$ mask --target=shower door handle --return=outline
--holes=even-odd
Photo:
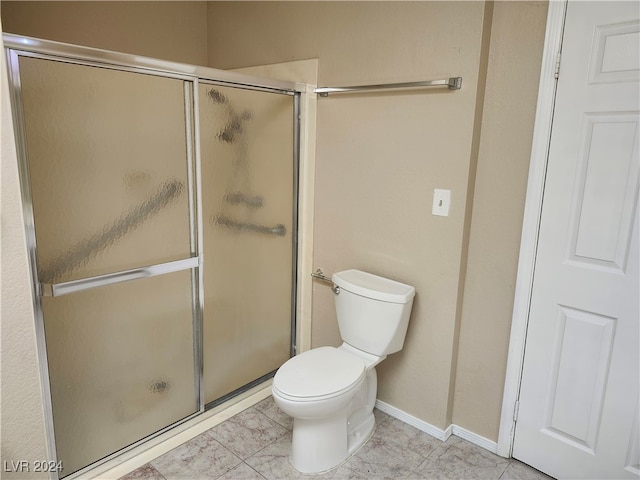
[[[200,257],[192,257],[190,258],[144,267],[87,278],[54,284],[40,284],[40,296],[56,297],[86,290],[98,287],[110,285],[138,279],[151,277],[155,276],[194,268],[200,265]]]

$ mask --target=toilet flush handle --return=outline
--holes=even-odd
[[[334,284],[330,278],[324,275],[322,269],[318,268],[315,272],[311,273],[312,277],[327,283],[329,283],[333,286],[331,288],[335,295],[341,294],[340,293],[340,287]]]

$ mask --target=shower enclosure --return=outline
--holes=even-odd
[[[299,92],[292,84],[248,77],[214,70],[5,35],[18,149],[27,234],[36,301],[38,343],[44,389],[47,394],[50,449],[62,466],[59,477],[67,476],[191,418],[272,374],[294,352]]]

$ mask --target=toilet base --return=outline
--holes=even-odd
[[[339,415],[333,418],[325,418],[320,421],[294,418],[292,445],[290,460],[293,467],[302,473],[320,473],[331,469],[344,461],[348,457],[346,422],[344,415]]]
[[[367,373],[365,387],[361,389],[355,397],[352,405],[352,409],[348,417],[347,427],[348,439],[348,454],[351,455],[366,442],[373,432],[375,427],[375,418],[373,413],[377,391],[377,374],[375,368],[371,368]]]
[[[316,418],[312,419],[294,418],[292,446],[292,453],[290,457],[290,462],[295,469],[302,473],[321,473],[332,469],[340,465],[368,441],[375,429],[375,418],[373,412],[377,390],[377,377],[375,368],[371,368],[367,373],[366,379],[353,397],[350,407],[341,410],[331,417]]]
[[[365,419],[353,429],[349,428],[348,439],[348,457],[354,453],[367,442],[374,432],[375,428],[375,418],[372,412],[369,417]]]
[[[369,418],[348,434],[345,428],[349,422],[343,417],[338,417],[331,419],[324,419],[322,423],[301,419],[294,419],[292,446],[292,452],[289,459],[291,464],[297,471],[307,474],[319,474],[334,469],[343,463],[366,443],[375,431],[375,419],[372,413]]]

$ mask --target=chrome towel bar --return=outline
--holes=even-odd
[[[462,83],[462,77],[451,77],[446,79],[399,83],[380,84],[338,87],[323,87],[315,88],[313,91],[323,97],[327,96],[331,93],[343,93],[367,91],[401,89],[427,87],[440,87],[445,86],[452,90],[457,90],[461,89]]]

